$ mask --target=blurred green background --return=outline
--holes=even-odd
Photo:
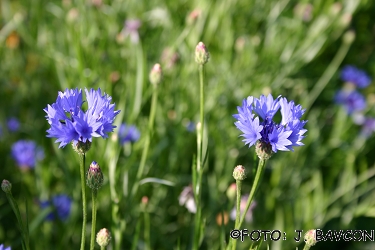
[[[115,235],[110,249],[185,249],[191,247],[194,215],[177,202],[181,191],[192,182],[191,169],[196,152],[196,132],[187,128],[199,120],[199,87],[197,65],[194,61],[194,50],[199,41],[203,41],[210,52],[210,59],[206,67],[205,106],[209,156],[203,180],[203,216],[205,220],[205,231],[201,249],[223,249],[235,224],[230,219],[226,225],[217,220],[221,213],[230,213],[235,201],[225,194],[233,179],[232,172],[235,165],[242,164],[250,171],[243,185],[243,193],[250,192],[255,149],[243,146],[232,116],[245,97],[265,94],[282,95],[307,109],[303,119],[308,120],[305,146],[296,148],[295,152],[278,152],[267,162],[266,171],[256,197],[257,205],[253,212],[253,221],[242,226],[248,229],[277,229],[287,233],[286,241],[267,242],[272,250],[303,248],[303,243],[293,241],[296,229],[374,229],[375,219],[374,137],[359,137],[361,129],[332,98],[344,84],[340,79],[340,68],[349,63],[366,71],[372,78],[375,74],[374,40],[375,34],[374,17],[375,5],[374,1],[290,0],[156,1],[84,0],[80,1],[2,0],[0,4],[0,96],[1,104],[0,179],[7,179],[13,183],[12,192],[25,216],[25,201],[29,207],[29,220],[31,224],[31,249],[77,249],[80,243],[81,211],[79,172],[79,158],[69,145],[60,150],[52,138],[46,138],[47,123],[43,109],[56,100],[57,93],[68,88],[100,88],[111,96],[121,112],[115,122],[118,127],[123,122],[137,126],[141,134],[140,141],[121,147],[116,138],[117,128],[107,140],[95,138],[86,158],[87,165],[94,160],[99,163],[105,176],[105,184],[99,192],[97,230],[106,227],[121,234],[121,242]],[[161,63],[164,79],[160,86],[154,133],[144,175],[173,182],[173,186],[150,182],[142,184],[136,197],[130,199],[127,194],[133,185],[145,139],[152,92],[147,75],[155,63]],[[45,157],[34,169],[22,171],[10,155],[11,145],[19,139],[33,140],[44,149]],[[67,221],[44,222],[39,201],[57,194],[66,194],[73,198],[71,215]],[[0,242],[21,250],[20,239],[15,218],[3,192],[0,196]],[[375,242],[320,242],[312,249],[375,249]],[[367,101],[366,116],[374,116],[375,95],[373,84],[361,91]],[[141,22],[138,32],[139,41],[132,40],[123,22],[135,19]],[[116,199],[110,192],[108,173],[110,166],[116,166]],[[10,132],[5,123],[11,116],[20,120],[20,131]],[[250,240],[237,244],[238,249],[249,249]],[[142,196],[148,196],[147,206],[140,205]]]

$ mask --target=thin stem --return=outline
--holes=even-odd
[[[258,165],[257,171],[254,180],[247,202],[244,212],[239,223],[237,228],[239,229],[241,226],[245,218],[247,212],[255,195],[255,193],[258,187],[261,177],[266,161],[267,160],[261,159],[260,158]]]
[[[93,250],[95,246],[95,237],[96,229],[95,231],[96,223],[97,205],[97,191],[96,189],[92,189],[92,221],[91,236],[90,249]]]
[[[314,87],[309,94],[308,103],[303,106],[307,109],[305,110],[310,110],[310,108],[313,104],[317,98],[327,85],[330,80],[337,71],[338,68],[345,57],[350,47],[351,43],[349,43],[343,42],[337,53],[320,78],[316,84],[314,84]]]
[[[28,230],[24,225],[22,220],[19,208],[10,190],[9,192],[8,192],[6,192],[6,195],[9,202],[11,206],[13,211],[16,216],[19,226],[20,231],[22,235],[23,241],[22,245],[23,244],[26,250],[28,250],[30,249],[29,244],[29,239],[28,234],[29,236]]]
[[[200,155],[201,156],[200,163],[201,165],[198,167],[203,168],[203,158],[202,160],[203,154],[203,141],[204,123],[204,67],[203,65],[199,65],[199,72],[200,90],[200,121],[201,125],[200,136],[201,139],[200,152],[201,150]],[[200,169],[197,170],[200,171]]]
[[[303,249],[304,250],[309,250],[310,249],[310,245],[309,247],[306,243]]]
[[[241,195],[242,181],[240,180],[236,180],[236,189],[237,193],[236,202],[236,214],[235,229],[239,229],[239,225],[241,214],[240,209],[241,199]],[[232,238],[232,249],[235,250],[236,248],[236,246],[237,240],[236,240]]]
[[[85,154],[80,154],[80,166],[81,184],[82,193],[83,215],[82,231],[81,240],[81,248],[79,249],[84,250],[85,248],[85,240],[86,224],[87,220],[86,203],[86,194],[85,175]]]
[[[201,206],[200,202],[201,198],[201,186],[203,171],[203,143],[204,121],[204,66],[199,64],[199,69],[200,95],[200,126],[197,127],[197,174],[198,176],[196,185],[194,188],[197,211],[195,217],[194,238],[194,242],[193,249],[198,249],[199,247],[200,236],[201,218]]]
[[[157,104],[158,90],[158,89],[157,85],[152,85],[154,86],[154,90],[152,96],[150,115],[148,126],[148,133],[146,139],[145,144],[143,148],[140,165],[137,173],[136,180],[133,187],[132,194],[133,198],[137,192],[139,185],[139,181],[143,174],[146,161],[148,153],[151,137],[153,130]]]
[[[144,213],[144,239],[146,244],[146,248],[147,250],[151,250],[150,233],[150,218],[149,214],[145,208],[146,211]]]

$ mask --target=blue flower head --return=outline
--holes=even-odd
[[[8,130],[12,132],[15,132],[19,129],[20,125],[18,119],[14,117],[11,118],[7,120],[7,124]]]
[[[129,142],[134,142],[138,141],[140,137],[140,133],[138,129],[134,126],[133,125],[129,126],[124,123],[125,124],[121,124],[121,125],[118,132],[119,140],[122,145]]]
[[[18,165],[22,168],[34,168],[38,160],[42,160],[44,157],[44,153],[42,149],[38,147],[34,141],[22,140],[20,140],[13,144],[11,150],[12,157],[14,158]]]
[[[11,247],[4,247],[4,246],[2,243],[0,246],[0,250],[11,250]]]
[[[303,128],[307,121],[300,120],[305,111],[300,105],[295,105],[293,101],[288,102],[287,99],[280,96],[274,99],[270,93],[267,97],[263,95],[258,99],[251,96],[243,100],[242,106],[237,107],[238,113],[232,116],[237,120],[235,123],[236,127],[244,134],[240,135],[244,138],[244,142],[250,146],[254,145],[258,141],[267,146],[274,152],[278,150],[287,151],[293,151],[293,147],[305,145],[300,141],[306,136],[303,136],[307,130]],[[281,113],[282,119],[280,123],[276,123],[273,119],[279,108]]]
[[[50,221],[55,219],[55,215],[57,215],[59,219],[63,221],[67,220],[70,214],[72,199],[65,195],[57,195],[52,198],[52,203],[50,200],[42,201],[40,203],[41,208],[45,208],[51,206],[53,207],[53,212],[52,212],[47,215],[46,220]]]
[[[344,67],[341,72],[341,79],[346,82],[349,82],[355,85],[359,88],[364,88],[368,86],[371,82],[371,78],[363,71],[353,66],[349,65],[348,65]]]
[[[107,133],[112,132],[115,127],[113,124],[114,119],[120,111],[119,110],[115,111],[115,104],[111,104],[112,98],[104,93],[102,94],[101,89],[95,90],[93,89],[89,90],[85,89],[88,106],[88,108],[86,112],[82,110],[82,106],[83,102],[81,89],[75,88],[77,89],[66,89],[65,92],[59,92],[55,103],[47,106],[44,110],[47,114],[46,116],[47,120],[51,126],[51,128],[47,130],[47,137],[54,137],[58,139],[55,141],[60,143],[59,147],[63,147],[72,141],[74,146],[79,142],[91,142],[93,137],[101,137],[106,138],[108,137]]]
[[[348,90],[341,90],[336,93],[335,97],[335,101],[336,103],[344,106],[348,114],[352,114],[354,112],[363,110],[366,106],[366,101],[363,95],[358,92],[354,90],[346,91]]]
[[[362,129],[361,134],[366,138],[370,137],[373,132],[375,132],[375,120],[374,118],[366,117],[364,122],[362,126]]]

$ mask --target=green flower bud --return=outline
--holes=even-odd
[[[88,186],[92,189],[98,189],[102,186],[103,182],[103,174],[98,163],[94,161],[93,161],[90,166],[87,172],[86,178],[86,182]]]
[[[79,154],[84,154],[89,150],[91,146],[91,142],[87,140],[86,142],[78,141],[75,145],[73,141],[72,145],[74,150]]]
[[[255,146],[255,150],[257,155],[260,159],[267,160],[273,155],[272,146],[268,143],[263,142],[258,140]]]
[[[2,190],[6,193],[10,193],[11,191],[12,185],[9,181],[4,179],[2,182],[1,186]]]
[[[162,78],[162,70],[160,64],[155,64],[152,69],[149,75],[149,79],[150,81],[153,85],[157,85],[161,82]]]
[[[108,229],[104,228],[97,233],[96,240],[96,242],[102,247],[106,247],[109,243],[111,239],[111,235]]]
[[[316,230],[311,230],[307,231],[304,237],[305,244],[309,246],[310,247],[315,245],[317,241],[316,240]]]
[[[198,64],[203,65],[207,63],[209,59],[209,53],[204,43],[200,41],[196,47],[195,54],[195,60]]]
[[[233,176],[235,180],[237,180],[241,181],[245,179],[246,177],[246,173],[245,168],[241,165],[239,165],[235,167],[233,172]]]

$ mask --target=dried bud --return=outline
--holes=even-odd
[[[161,82],[162,78],[162,70],[160,64],[158,64],[158,63],[154,65],[149,75],[150,82],[154,85],[158,85]]]
[[[307,232],[304,237],[304,242],[305,240],[306,245],[310,247],[315,245],[317,241],[316,240],[316,230],[311,230],[307,231]]]
[[[12,185],[9,181],[4,179],[2,182],[1,186],[2,190],[6,193],[10,193],[11,191]]]
[[[195,60],[199,65],[203,65],[207,63],[209,59],[209,53],[204,43],[200,41],[196,47],[195,54]]]
[[[245,179],[246,177],[246,173],[245,168],[241,165],[239,165],[235,167],[233,172],[233,176],[235,180],[241,181]]]
[[[109,243],[111,239],[111,235],[108,229],[104,228],[97,233],[96,240],[96,242],[102,247],[106,247]]]
[[[269,143],[261,142],[263,141],[259,141],[256,143],[256,147],[255,150],[257,155],[260,159],[267,160],[273,155],[272,147]]]
[[[91,147],[91,142],[87,140],[86,142],[78,141],[75,145],[73,141],[72,145],[74,150],[79,154],[85,154]]]
[[[87,172],[86,178],[86,182],[88,186],[92,189],[98,189],[102,186],[103,182],[103,174],[98,163],[94,161],[93,161],[90,166]]]

